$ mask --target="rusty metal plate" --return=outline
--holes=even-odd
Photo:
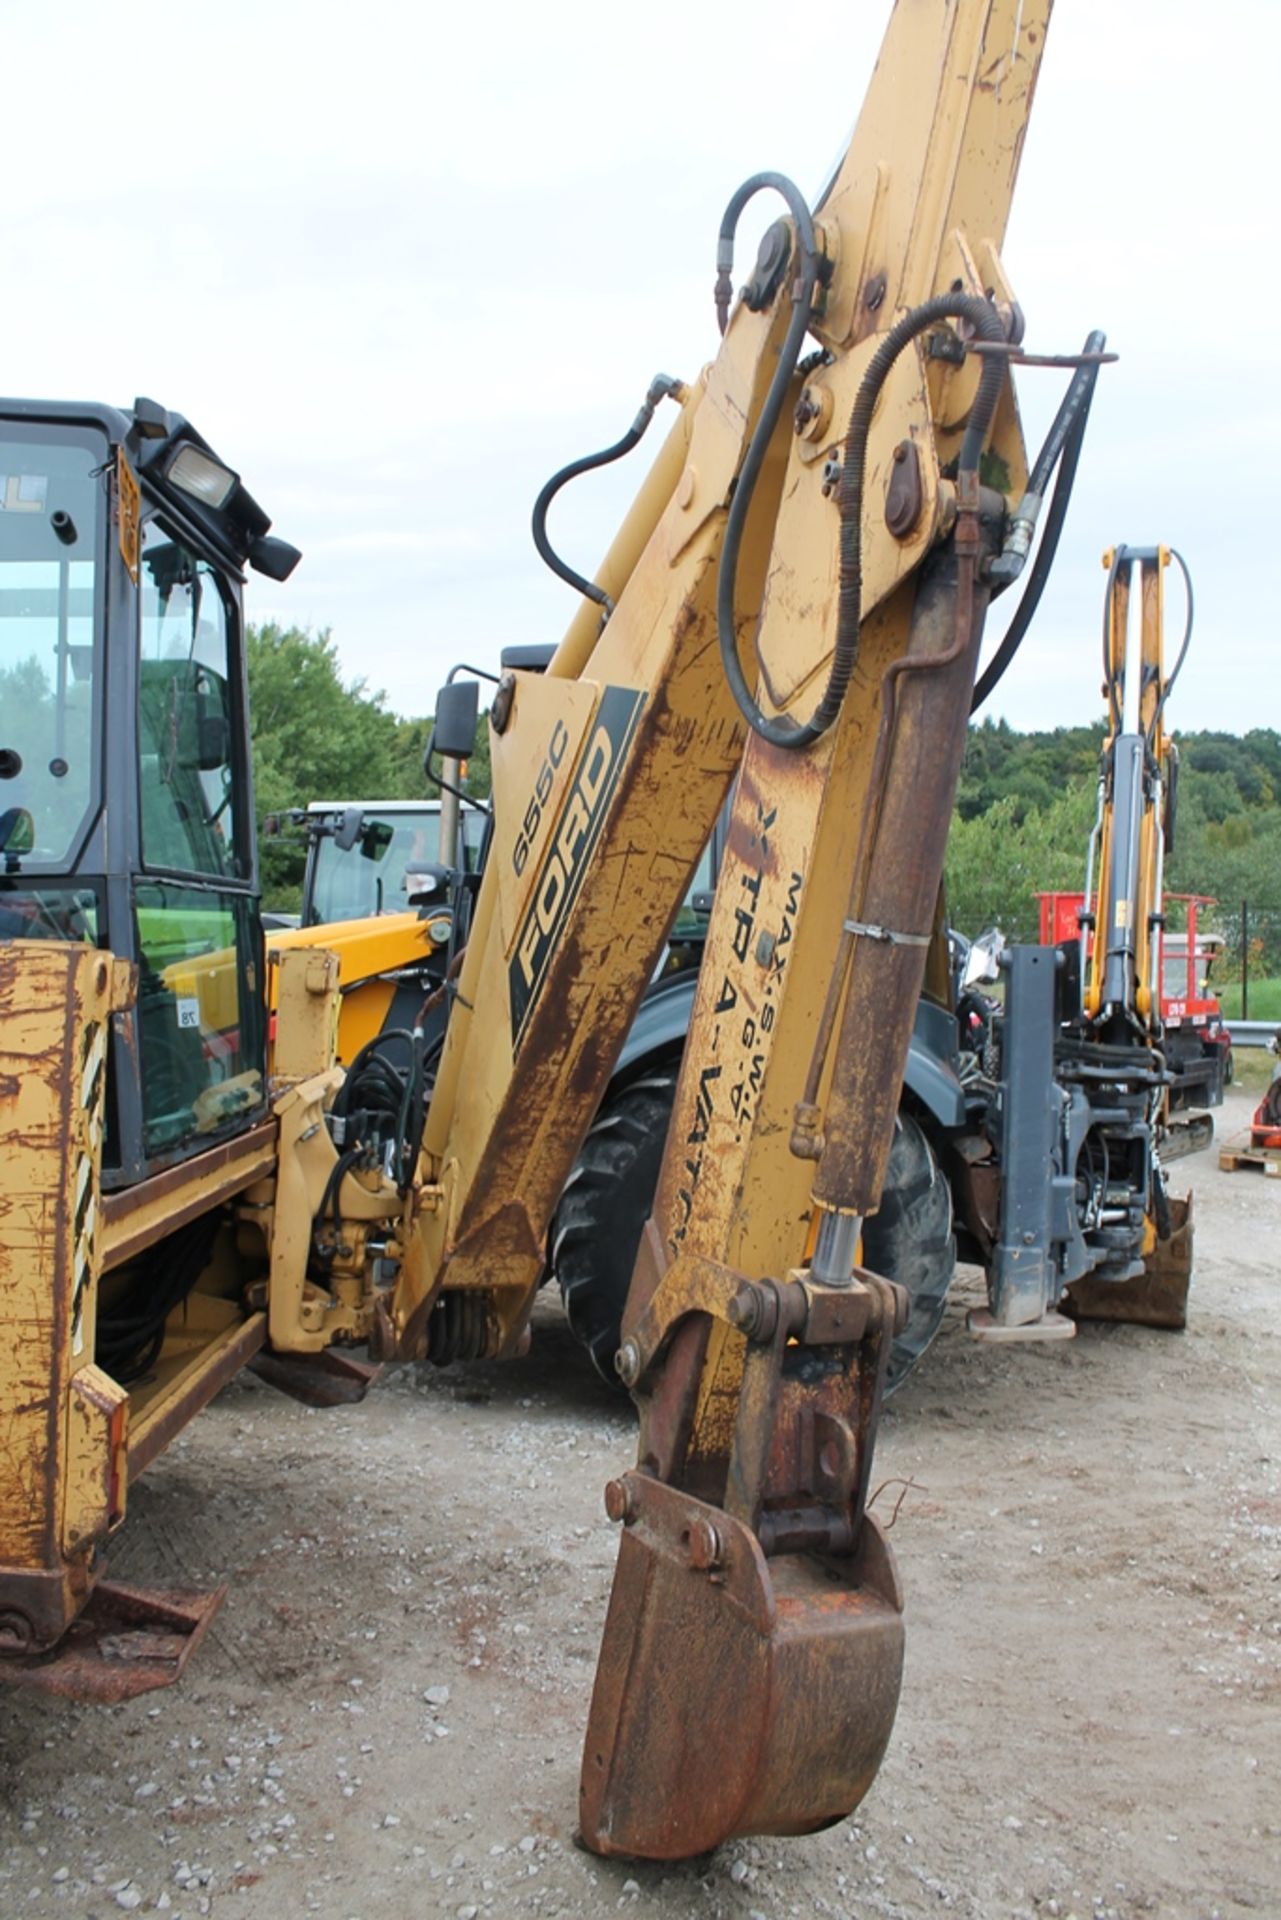
[[[30,1660],[0,1660],[0,1683],[36,1689],[61,1697],[97,1704],[115,1704],[176,1682],[227,1593],[225,1583],[212,1590],[149,1590],[100,1581],[86,1606],[53,1653]]]
[[[874,1520],[864,1519],[858,1552],[847,1558],[792,1554],[767,1562],[753,1533],[726,1514],[660,1482],[630,1473],[620,1485],[625,1523],[589,1719],[580,1788],[580,1837],[598,1854],[677,1860],[704,1852],[739,1834],[812,1832],[845,1817],[868,1791],[888,1742],[899,1696],[903,1653],[902,1599],[890,1552]]]
[[[361,1402],[384,1370],[380,1363],[363,1361],[334,1348],[328,1348],[314,1354],[292,1354],[267,1349],[260,1351],[250,1363],[250,1370],[269,1384],[306,1405],[324,1408]]]

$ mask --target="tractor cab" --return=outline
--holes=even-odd
[[[423,878],[452,870],[455,861],[469,874],[479,871],[487,814],[473,806],[462,811],[457,844],[452,851],[441,846],[441,804],[438,800],[347,803],[315,801],[298,817],[307,830],[308,846],[301,919],[304,928],[404,912],[424,898]]]
[[[269,518],[186,420],[142,399],[132,409],[0,401],[0,939],[75,942],[106,950],[137,969],[135,1002],[113,1018],[103,1185],[119,1188],[214,1145],[265,1106],[263,964],[253,817],[241,588],[246,564],[282,580],[297,562],[297,550],[268,536]]]

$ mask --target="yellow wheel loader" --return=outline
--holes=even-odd
[[[618,1366],[641,1411],[638,1461],[606,1493],[622,1539],[583,1757],[580,1831],[596,1851],[678,1859],[745,1832],[806,1833],[848,1814],[872,1781],[893,1725],[903,1652],[902,1598],[889,1550],[867,1507],[879,1407],[904,1293],[862,1264],[863,1226],[877,1211],[927,952],[985,613],[1029,553],[1043,486],[1073,447],[1096,351],[1074,362],[1072,409],[1029,469],[1011,383],[1023,322],[999,253],[1049,15],[1049,0],[898,0],[853,141],[814,209],[783,175],[755,175],[729,200],[716,251],[720,350],[697,378],[654,383],[629,443],[664,401],[675,421],[546,673],[507,672],[490,709],[494,829],[432,1076],[417,1025],[335,1068],[337,963],[320,947],[279,957],[272,1078],[265,1078],[265,992],[249,803],[238,575],[250,564],[280,576],[292,559],[239,479],[182,420],[157,408],[1,406],[0,621],[6,648],[0,1057],[0,1367],[0,1645],[8,1678],[111,1692],[153,1681],[204,1617],[188,1598],[105,1589],[104,1554],[135,1477],[227,1377],[264,1346],[301,1370],[343,1369],[345,1348],[380,1359],[517,1352],[525,1338],[554,1210],[731,781],[735,797],[667,1146],[631,1285]],[[767,192],[782,208],[735,293],[735,231],[746,203]],[[466,753],[460,689],[436,708],[440,750]]]

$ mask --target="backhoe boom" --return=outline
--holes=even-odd
[[[893,1721],[903,1637],[897,1579],[865,1500],[889,1345],[907,1305],[899,1290],[858,1267],[861,1221],[876,1210],[935,909],[989,586],[1028,467],[1005,363],[1022,326],[998,253],[1050,9],[1044,0],[938,0],[896,9],[853,143],[816,215],[770,175],[731,202],[718,262],[726,289],[736,211],[761,186],[779,187],[787,205],[728,319],[718,358],[688,390],[644,499],[601,577],[612,605],[581,612],[546,677],[508,675],[491,733],[496,828],[427,1120],[413,1234],[381,1332],[386,1352],[422,1354],[451,1295],[481,1293],[487,1351],[515,1349],[543,1270],[549,1220],[730,781],[737,774],[725,853],[657,1200],[634,1277],[618,1367],[641,1403],[640,1462],[609,1496],[624,1535],[584,1760],[582,1834],[599,1851],[677,1857],[743,1831],[802,1831],[841,1816],[870,1783]],[[801,368],[798,343],[808,332],[822,349]]]

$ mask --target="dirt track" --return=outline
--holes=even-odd
[[[1281,1914],[1281,1349],[1276,1328],[1280,1185],[1253,1173],[1221,1174],[1210,1152],[1178,1164],[1175,1189],[1195,1185],[1198,1214],[1192,1325],[1185,1336],[1094,1327],[1063,1347],[986,1350],[968,1340],[962,1316],[978,1292],[962,1286],[943,1335],[883,1420],[878,1477],[910,1484],[892,1534],[908,1599],[909,1663],[896,1732],[883,1771],[855,1820],[808,1841],[738,1843],[680,1870],[600,1863],[571,1845],[581,1733],[615,1549],[600,1488],[632,1452],[631,1419],[590,1376],[550,1306],[527,1361],[395,1376],[358,1408],[311,1413],[250,1379],[229,1389],[136,1489],[113,1572],[162,1586],[231,1575],[230,1597],[182,1687],[109,1712],[0,1697],[0,1915],[210,1914],[246,1920],[635,1912],[717,1915],[1177,1916]],[[1245,1122],[1249,1101],[1237,1093],[1219,1122],[1221,1139]]]

